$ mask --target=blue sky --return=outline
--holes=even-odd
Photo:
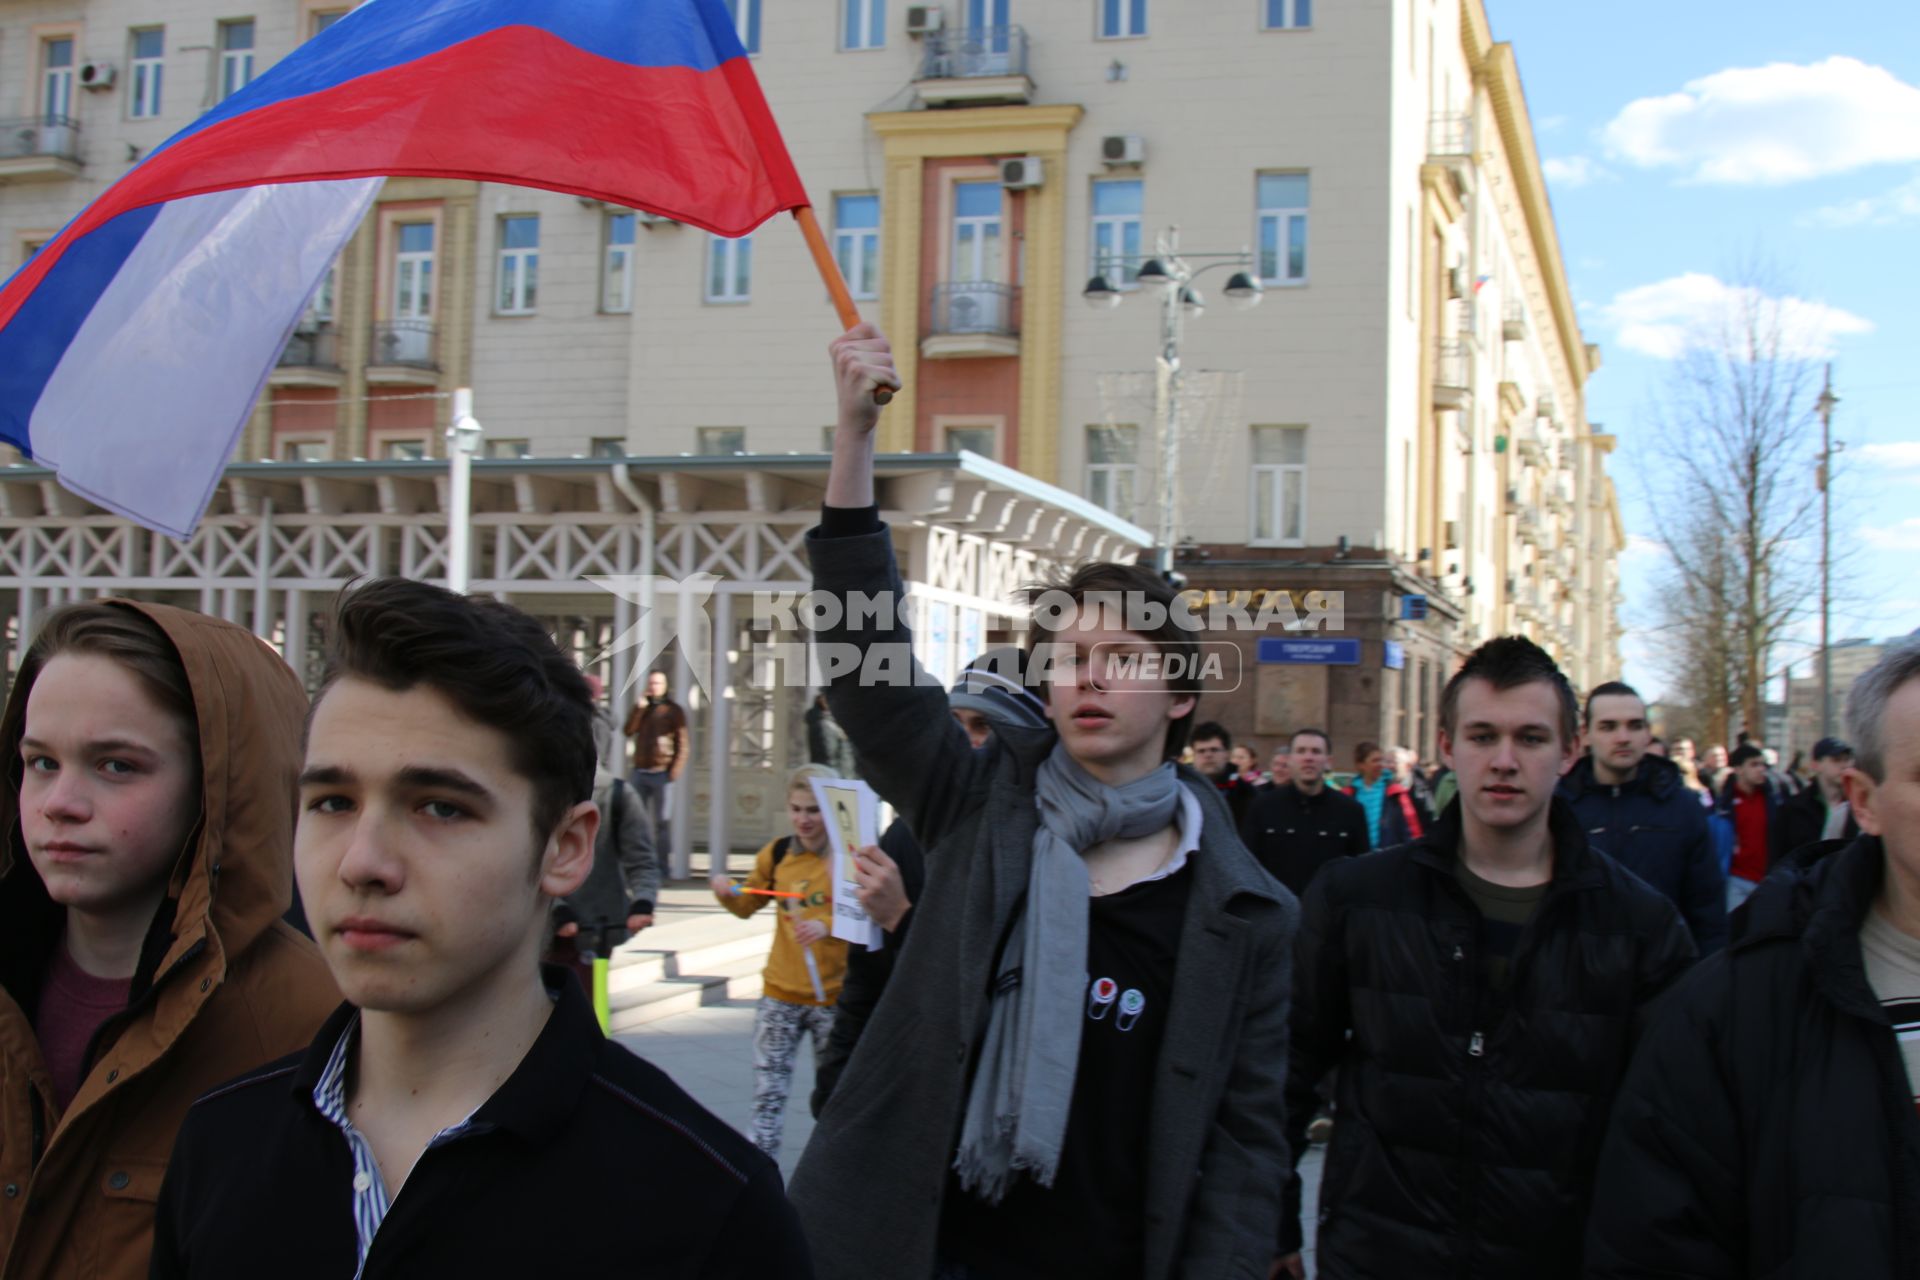
[[[1619,0],[1600,8],[1542,0],[1486,0],[1494,37],[1514,44],[1549,186],[1564,258],[1587,339],[1603,346],[1604,367],[1588,384],[1588,417],[1623,438],[1613,466],[1628,533],[1626,675],[1650,693],[1664,687],[1648,652],[1655,640],[1631,629],[1648,618],[1660,559],[1632,454],[1659,458],[1645,427],[1687,323],[1715,306],[1744,261],[1763,260],[1806,323],[1810,347],[1831,355],[1838,396],[1834,436],[1846,446],[1835,484],[1834,543],[1859,547],[1852,596],[1835,610],[1833,635],[1884,638],[1920,625],[1920,259],[1920,28],[1911,0],[1856,0],[1811,7],[1802,0]]]

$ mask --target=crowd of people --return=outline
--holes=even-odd
[[[755,1025],[752,1136],[739,1135],[603,1030],[582,972],[651,922],[689,725],[659,672],[623,728],[636,749],[632,775],[606,770],[613,730],[588,679],[535,620],[505,604],[394,578],[359,583],[336,602],[320,690],[310,699],[277,655],[238,626],[161,605],[93,600],[51,613],[25,651],[0,721],[10,771],[0,866],[0,1278],[601,1274],[885,1278],[1305,1276],[1348,1277],[1901,1277],[1920,1265],[1920,646],[1895,647],[1849,694],[1848,741],[1823,739],[1800,778],[1751,740],[1727,750],[1655,741],[1641,695],[1617,682],[1580,693],[1530,640],[1501,636],[1468,653],[1440,696],[1438,772],[1404,752],[1302,725],[1267,762],[1202,712],[1194,664],[1103,664],[1102,653],[1191,653],[1166,581],[1135,565],[1096,563],[1049,585],[1075,602],[1138,598],[1163,625],[1141,629],[1091,606],[1069,616],[1044,675],[1020,648],[982,654],[952,686],[836,677],[809,726],[825,759],[788,778],[787,826],[737,882],[717,866],[710,888],[728,911],[778,913]],[[898,385],[886,339],[862,326],[832,346],[840,417],[821,521],[807,542],[818,591],[905,598],[873,487],[874,392]],[[882,947],[853,949],[831,936],[832,880],[816,781],[863,776],[899,815],[853,870]],[[788,1186],[775,1165],[797,1054],[813,1041],[816,1126]],[[844,608],[822,642],[907,653],[906,618]],[[1328,1143],[1317,1214],[1303,1219],[1299,1160],[1314,1139]]]

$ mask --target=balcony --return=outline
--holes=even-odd
[[[367,377],[372,382],[423,385],[437,385],[439,367],[435,353],[435,325],[427,320],[378,321],[373,325]]]
[[[921,100],[930,106],[956,106],[1031,102],[1034,87],[1028,73],[1028,42],[1026,32],[1019,26],[965,28],[932,32],[925,37],[922,60],[914,85]]]
[[[1463,409],[1471,404],[1471,360],[1469,347],[1464,341],[1441,341],[1436,348],[1433,384],[1433,406],[1438,409]]]
[[[1469,291],[1468,295],[1458,300],[1457,325],[1457,336],[1478,346],[1480,338],[1479,325],[1479,306],[1477,298]]]
[[[1524,302],[1514,298],[1505,304],[1502,329],[1504,341],[1523,341],[1527,334],[1527,315]]]
[[[40,116],[0,121],[0,181],[55,181],[78,176],[81,168],[79,152],[80,123],[68,117]]]
[[[921,344],[922,355],[928,358],[970,358],[1016,356],[1020,353],[1020,290],[1015,286],[993,282],[950,282],[936,285],[932,291],[925,337]]]
[[[338,351],[338,335],[331,322],[306,323],[292,335],[279,357],[269,381],[274,386],[310,386],[333,387],[341,384],[342,374]]]

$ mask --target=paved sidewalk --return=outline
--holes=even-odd
[[[748,1132],[752,1090],[751,1043],[754,1000],[734,1000],[659,1020],[618,1038],[622,1044],[661,1068],[711,1111],[743,1133]],[[787,1113],[785,1141],[778,1161],[784,1173],[790,1176],[814,1126],[807,1104],[815,1081],[811,1052],[803,1050],[797,1061]],[[1309,1223],[1316,1212],[1324,1147],[1315,1147],[1302,1163]]]

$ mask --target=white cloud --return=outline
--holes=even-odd
[[[1920,442],[1912,441],[1895,442],[1867,444],[1852,452],[1867,466],[1880,470],[1920,470]]]
[[[1863,526],[1860,531],[1862,539],[1867,545],[1883,550],[1896,551],[1920,551],[1920,517],[1913,517],[1885,526]]]
[[[1886,69],[1850,57],[1836,56],[1811,64],[1772,63],[1762,67],[1726,69],[1687,83],[1681,92],[1631,101],[1600,132],[1609,156],[1641,167],[1680,169],[1697,182],[1741,184],[1782,184],[1879,164],[1920,160],[1920,88],[1902,81]]]
[[[1643,535],[1629,533],[1620,556],[1623,561],[1643,563],[1649,565],[1663,563],[1669,560],[1670,556],[1665,544],[1656,539]]]
[[[1568,188],[1582,187],[1596,181],[1611,180],[1615,175],[1583,154],[1564,157],[1551,157],[1542,162],[1542,171],[1549,182]]]
[[[1567,117],[1563,115],[1554,115],[1540,118],[1534,125],[1536,134],[1552,133],[1562,128],[1567,122]]]
[[[1866,225],[1885,226],[1920,216],[1920,177],[1916,177],[1882,195],[1815,209],[1804,221],[1827,228],[1842,229]]]
[[[1871,321],[1825,304],[1792,297],[1771,298],[1752,286],[1734,286],[1705,273],[1688,273],[1620,292],[1601,310],[1621,347],[1661,359],[1675,359],[1694,347],[1712,344],[1713,337],[1746,310],[1758,307],[1777,308],[1774,317],[1780,323],[1780,354],[1790,358],[1823,358],[1831,355],[1837,338],[1873,331]]]

